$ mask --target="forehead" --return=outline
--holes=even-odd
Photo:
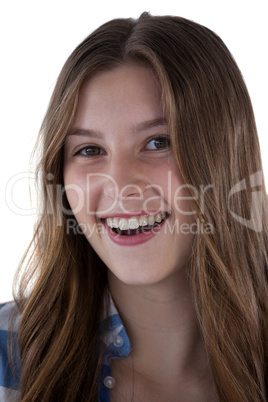
[[[104,92],[105,93],[107,89],[112,89],[116,87],[123,94],[127,92],[131,89],[133,90],[135,87],[140,93],[141,87],[146,87],[147,91],[149,89],[155,93],[160,94],[160,89],[157,80],[153,71],[150,67],[144,65],[132,64],[123,64],[108,70],[99,72],[95,74],[85,81],[82,87],[80,94],[83,95],[86,91],[90,89],[92,91],[97,90],[100,94]]]
[[[86,81],[83,85],[80,91],[78,104],[75,116],[74,124],[87,124],[88,120],[94,120],[99,119],[112,121],[115,116],[121,120],[126,118],[135,120],[147,118],[152,119],[162,117],[163,113],[161,101],[161,92],[158,83],[152,70],[148,67],[137,65],[122,65],[111,70],[98,73]]]

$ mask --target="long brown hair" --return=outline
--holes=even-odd
[[[194,301],[210,364],[220,400],[240,402],[265,401],[268,357],[267,256],[268,233],[267,216],[267,198],[264,186],[259,146],[251,102],[240,72],[228,49],[217,35],[203,26],[179,17],[165,16],[154,17],[145,12],[139,19],[117,19],[104,24],[81,43],[69,57],[60,74],[40,131],[39,142],[42,148],[36,176],[41,187],[40,200],[42,205],[33,240],[26,256],[30,254],[15,297],[21,313],[19,336],[21,359],[21,401],[97,401],[98,379],[101,359],[100,330],[107,284],[106,268],[83,235],[67,232],[67,223],[73,216],[64,193],[63,172],[63,145],[75,113],[80,89],[85,80],[99,71],[111,69],[122,63],[142,63],[148,65],[157,77],[162,90],[162,99],[179,171],[191,191],[192,186],[210,186],[204,206],[198,199],[193,200],[199,220],[214,227],[213,233],[202,232],[198,234],[188,270],[192,283]],[[29,283],[33,283],[31,291],[27,292]],[[252,196],[255,184],[257,197]]]

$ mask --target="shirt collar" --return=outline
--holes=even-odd
[[[130,354],[131,348],[130,341],[123,324],[115,305],[110,293],[109,302],[109,312],[108,317],[104,318],[102,325],[102,332],[101,339],[104,343],[104,347],[103,364],[109,365],[111,359],[118,359],[126,357]]]

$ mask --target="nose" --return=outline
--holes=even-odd
[[[104,194],[105,196],[114,200],[118,198],[119,199],[125,199],[138,198],[143,196],[144,190],[146,186],[143,181],[139,180],[134,183],[134,182],[121,186],[118,185],[118,181],[109,180],[105,186],[104,189]]]
[[[103,192],[105,196],[114,200],[117,199],[124,200],[136,198],[141,198],[146,188],[147,183],[145,177],[145,173],[138,162],[128,157],[121,156],[110,162],[109,168],[109,172],[110,180],[107,180],[104,186]]]

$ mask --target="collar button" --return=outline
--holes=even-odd
[[[107,376],[106,378],[105,376],[104,382],[103,380],[105,387],[110,389],[114,388],[115,384],[115,379],[111,376]]]
[[[122,345],[123,347],[124,341],[124,340],[122,336],[118,335],[117,335],[114,340],[113,343],[115,347],[120,348]]]

